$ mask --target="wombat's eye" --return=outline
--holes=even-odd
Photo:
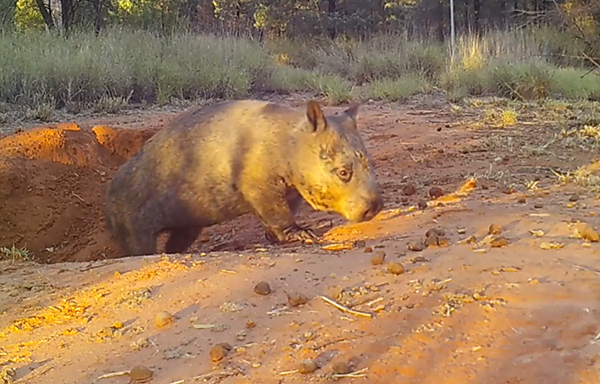
[[[352,175],[351,171],[347,169],[342,168],[337,170],[337,174],[340,179],[344,182],[348,182],[351,179]]]

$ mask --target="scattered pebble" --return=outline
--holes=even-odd
[[[526,202],[526,198],[524,197],[520,197],[517,201],[517,203],[521,204],[525,204]]]
[[[153,375],[153,371],[147,367],[146,367],[142,365],[138,365],[129,371],[130,382],[133,383],[141,383],[149,381],[152,377]]]
[[[488,234],[497,235],[501,233],[502,232],[502,228],[500,225],[496,224],[491,224],[488,229]]]
[[[444,193],[442,189],[438,187],[432,187],[429,191],[429,195],[434,199],[436,199],[444,195]]]
[[[210,350],[210,357],[213,362],[217,362],[223,359],[228,353],[232,348],[230,344],[228,343],[220,343],[216,345]]]
[[[424,242],[426,246],[437,246],[438,244],[438,235],[434,233],[433,233],[426,237],[425,242]]]
[[[334,364],[333,363],[332,370],[334,374],[347,374],[351,372],[351,369],[347,362],[338,362]]]
[[[364,249],[364,253],[371,253],[373,252],[373,248],[371,247],[365,247]]]
[[[491,247],[496,248],[503,247],[508,245],[508,241],[505,237],[501,236],[492,240],[490,244]]]
[[[578,201],[579,199],[579,195],[575,193],[576,194],[572,194],[569,198],[569,201],[574,202]]]
[[[159,328],[163,327],[173,322],[174,318],[173,317],[169,312],[165,311],[159,311],[155,316],[155,325]]]
[[[425,245],[423,241],[413,241],[408,244],[408,248],[409,250],[417,252],[422,251],[425,249]]]
[[[410,196],[415,194],[416,193],[416,189],[413,184],[407,184],[403,189],[403,191],[402,191],[405,196]]]
[[[401,263],[395,262],[391,262],[387,264],[387,271],[395,275],[399,275],[404,273],[405,272],[405,268]]]
[[[149,346],[149,342],[147,338],[143,337],[131,343],[131,348],[134,350],[139,350],[143,348],[145,348]]]
[[[318,368],[318,365],[315,360],[311,359],[305,359],[300,362],[298,369],[298,372],[302,374],[307,374],[315,372]]]
[[[536,204],[535,202],[533,206],[535,209],[539,209],[543,208],[543,204],[538,202]]]
[[[465,234],[466,232],[466,228],[458,228],[457,231],[458,234]]]
[[[555,249],[560,249],[564,247],[564,245],[563,243],[559,243],[553,242],[551,243],[542,243],[540,244],[540,248],[544,250]]]
[[[581,222],[583,223],[579,223],[575,224],[575,229],[578,234],[585,240],[592,242],[597,242],[600,240],[600,236],[598,232],[589,225],[586,223]]]
[[[264,295],[268,295],[272,293],[271,287],[270,286],[267,282],[263,281],[260,282],[255,285],[254,290],[255,294]]]
[[[384,251],[376,251],[374,255],[372,256],[371,260],[371,264],[375,266],[375,265],[379,265],[383,264],[386,254]]]
[[[289,292],[291,293],[286,292],[286,293],[290,307],[296,307],[305,304],[309,301],[309,298],[305,295],[301,293],[295,292]]]
[[[364,248],[366,246],[366,242],[363,240],[357,240],[356,242],[355,240],[354,247],[357,248]]]
[[[427,207],[428,206],[426,201],[422,199],[420,199],[417,203],[417,205],[418,209],[423,210],[425,210]]]
[[[256,327],[256,323],[252,320],[248,320],[246,323],[246,327],[247,329],[251,329]]]

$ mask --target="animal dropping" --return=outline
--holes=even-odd
[[[199,107],[182,114],[149,139],[138,153],[121,166],[111,181],[106,197],[105,212],[108,227],[125,253],[129,255],[157,254],[157,236],[165,231],[169,233],[165,253],[183,253],[194,243],[204,228],[231,220],[247,213],[254,213],[264,224],[266,238],[272,242],[311,241],[317,237],[312,230],[297,224],[293,216],[304,200],[315,210],[338,213],[351,222],[369,221],[383,209],[383,198],[376,182],[373,166],[358,130],[358,104],[338,114],[325,115],[316,101],[309,101],[303,111],[268,102],[253,100],[237,100]]]

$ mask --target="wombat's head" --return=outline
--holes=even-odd
[[[294,161],[294,174],[295,186],[303,197],[314,209],[339,213],[347,219],[354,222],[369,221],[383,208],[383,200],[374,177],[373,166],[357,128],[358,104],[339,114],[325,116],[316,101],[309,101],[307,107],[306,120],[302,123],[295,149],[298,157]]]

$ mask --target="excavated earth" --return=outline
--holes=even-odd
[[[5,250],[5,260],[0,262],[0,383],[110,383],[148,382],[163,384],[199,382],[253,384],[323,382],[374,383],[553,383],[560,384],[600,382],[600,261],[598,233],[600,202],[591,188],[559,184],[553,171],[593,164],[595,153],[552,140],[561,128],[551,122],[539,122],[525,113],[511,125],[499,127],[484,119],[485,113],[460,111],[444,103],[418,103],[400,105],[367,103],[361,109],[360,128],[375,164],[385,200],[385,210],[370,222],[352,225],[337,216],[303,209],[298,220],[316,229],[323,241],[310,245],[271,246],[264,243],[264,231],[257,219],[249,215],[205,230],[189,254],[122,257],[104,225],[103,200],[108,183],[117,168],[178,112],[143,111],[126,115],[76,119],[49,126],[28,128],[0,138],[0,246],[28,249],[34,259]],[[278,100],[301,108],[307,99],[292,97]],[[438,234],[425,237],[431,228],[438,228]]]

